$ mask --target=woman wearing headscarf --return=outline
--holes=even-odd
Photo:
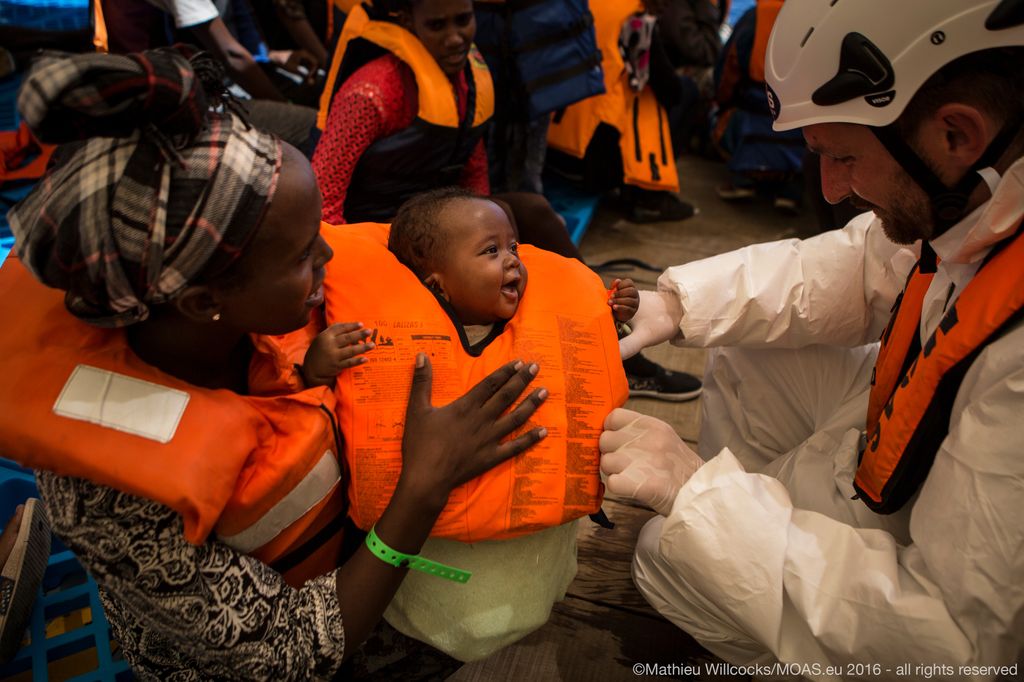
[[[503,438],[526,421],[547,394],[541,388],[509,410],[537,370],[536,365],[508,364],[445,408],[430,403],[430,362],[418,356],[405,423],[402,472],[394,496],[365,544],[344,548],[345,482],[330,387],[303,388],[292,360],[323,298],[324,265],[334,255],[320,234],[320,201],[311,169],[297,150],[243,123],[213,91],[221,76],[208,58],[180,47],[132,55],[50,55],[40,58],[19,95],[21,114],[42,140],[64,144],[35,191],[10,213],[18,256],[0,269],[0,314],[20,335],[0,343],[1,401],[0,452],[33,467],[56,534],[73,550],[97,582],[113,635],[138,676],[144,679],[304,679],[332,677],[368,635],[408,570],[431,565],[418,551],[453,488],[530,446],[546,434],[538,427],[502,444]]]

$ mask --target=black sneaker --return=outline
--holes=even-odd
[[[629,209],[628,214],[630,221],[638,223],[646,223],[666,221],[679,221],[688,219],[698,214],[700,209],[681,199],[673,193],[664,191],[636,190],[631,193],[633,202]]]
[[[644,397],[677,402],[692,400],[698,397],[702,390],[701,380],[691,374],[669,370],[638,354],[623,362],[627,377],[631,397]]]

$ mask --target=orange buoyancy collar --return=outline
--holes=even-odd
[[[679,183],[667,113],[658,102],[649,84],[636,94],[629,85],[624,62],[619,50],[619,36],[624,22],[634,13],[643,11],[642,2],[622,2],[618,0],[590,0],[590,9],[594,17],[597,44],[601,52],[606,92],[580,101],[555,114],[548,131],[548,142],[551,147],[582,160],[600,123],[611,125],[620,133],[619,142],[623,165],[624,183],[652,190],[678,191]]]
[[[386,249],[388,226],[365,224],[340,228],[324,227],[323,235],[336,252],[346,257],[329,262],[324,286],[328,322],[361,321],[375,332],[376,348],[366,354],[367,363],[340,373],[337,383],[338,411],[351,476],[350,515],[356,525],[367,530],[378,519],[392,494],[400,472],[403,424],[416,353],[428,353],[433,367],[433,404],[443,405],[460,396],[491,372],[514,358],[538,363],[541,370],[531,386],[548,388],[549,396],[531,419],[529,427],[546,426],[549,435],[532,449],[454,490],[431,535],[468,542],[515,537],[561,524],[597,511],[604,495],[598,472],[598,441],[607,413],[624,403],[628,392],[606,290],[599,278],[582,263],[522,244],[520,254],[530,279],[515,315],[482,351],[466,349],[464,333],[429,290]]]
[[[0,336],[0,453],[30,467],[84,479],[162,504],[182,515],[185,540],[200,545],[213,533],[221,541],[272,566],[293,586],[338,567],[346,501],[333,414],[334,395],[325,387],[282,395],[242,396],[230,391],[200,388],[173,377],[140,360],[128,346],[124,330],[93,327],[71,316],[63,306],[63,293],[40,284],[12,254],[0,270],[0,317],[10,332]],[[289,392],[294,355],[275,337],[254,337],[256,348],[250,373],[251,389],[262,393]]]
[[[953,403],[964,375],[982,350],[1024,317],[1024,233],[1020,232],[995,247],[986,262],[947,311],[922,348],[919,339],[922,304],[933,275],[921,273],[915,265],[883,337],[872,380],[867,419],[866,441],[854,482],[861,499],[877,513],[893,513],[902,507],[921,486],[948,431]]]
[[[349,75],[383,50],[394,54],[413,70],[418,89],[418,119],[433,125],[449,128],[459,128],[460,118],[449,79],[418,38],[406,29],[392,22],[371,19],[362,5],[356,5],[348,15],[328,70],[317,119],[317,129],[325,130],[328,113],[334,96]],[[470,124],[474,128],[482,125],[493,115],[494,107],[493,83],[487,66],[473,47],[468,64],[470,81],[475,87],[475,106]],[[354,48],[350,50],[350,44],[360,40],[367,41],[381,50],[369,53]]]

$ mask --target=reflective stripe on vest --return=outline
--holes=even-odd
[[[620,134],[619,144],[623,163],[624,183],[654,190],[679,191],[678,177],[667,114],[657,101],[649,84],[638,94],[630,88],[618,43],[622,24],[633,14],[644,9],[640,2],[618,2],[614,0],[592,0],[589,7],[593,13],[598,46],[601,51],[606,93],[574,104],[554,116],[548,131],[548,144],[555,149],[582,159],[598,126],[603,123],[613,126]]]
[[[581,262],[522,245],[519,253],[530,277],[516,314],[476,356],[464,347],[461,325],[457,327],[433,294],[386,249],[388,226],[364,224],[337,228],[324,227],[324,238],[346,262],[329,262],[324,285],[328,322],[359,320],[375,332],[376,348],[365,355],[366,363],[344,371],[337,379],[338,413],[351,474],[350,515],[357,527],[370,528],[392,495],[401,465],[402,427],[417,351],[430,354],[433,372],[432,402],[441,406],[460,396],[495,369],[516,358],[539,363],[540,373],[532,385],[546,387],[550,395],[529,422],[546,427],[550,435],[529,451],[454,490],[431,535],[469,542],[509,538],[565,523],[598,510],[603,491],[598,474],[598,441],[606,414],[624,402],[628,392],[607,294],[601,280]]]
[[[350,43],[358,39],[365,40],[398,57],[413,70],[418,90],[418,118],[430,124],[452,128],[459,127],[460,119],[451,84],[447,76],[416,36],[397,24],[371,19],[362,6],[356,6],[348,15],[328,70],[317,118],[317,127],[321,132],[325,129],[332,100],[346,78],[363,63],[344,62]],[[473,48],[467,64],[468,76],[476,88],[476,100],[471,123],[474,128],[483,124],[492,116],[494,103],[492,81],[486,65]]]
[[[213,533],[237,539],[236,547],[271,565],[286,565],[285,579],[294,586],[336,567],[341,540],[339,519],[344,519],[345,498],[330,491],[341,489],[334,424],[334,396],[325,386],[282,396],[240,396],[230,391],[199,388],[164,373],[140,360],[128,347],[124,330],[93,327],[73,318],[63,307],[63,293],[38,283],[14,256],[0,266],[0,318],[18,332],[0,336],[0,405],[0,453],[30,467],[81,478],[159,503],[182,515],[185,540],[200,545]],[[292,357],[272,357],[258,351],[252,364],[279,365],[279,370],[264,366],[254,377],[290,370]],[[254,340],[258,348],[274,350],[277,341],[260,336]]]
[[[952,406],[965,373],[979,353],[1024,315],[1024,237],[1020,233],[996,246],[993,253],[945,313],[935,330],[917,352],[922,305],[932,277],[914,268],[883,337],[875,367],[867,417],[866,438],[854,484],[862,500],[874,511],[889,514],[900,509],[916,492],[925,479],[948,429]]]

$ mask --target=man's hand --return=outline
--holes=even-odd
[[[673,293],[658,291],[639,291],[639,308],[629,324],[633,332],[619,341],[620,353],[623,360],[631,357],[643,349],[669,340],[679,335],[679,326],[682,316],[682,307]]]
[[[308,387],[333,384],[337,375],[343,370],[363,363],[368,360],[361,355],[375,347],[374,342],[363,342],[372,332],[363,328],[361,323],[349,322],[331,325],[314,339],[306,353],[302,367],[302,375],[304,383]]]
[[[604,431],[600,437],[601,471],[607,476],[606,483],[609,492],[649,507],[663,515],[668,515],[681,488],[703,463],[699,456],[680,439],[671,426],[658,419],[625,409],[619,408],[612,411],[605,420]]]
[[[608,301],[609,305],[612,309],[614,318],[621,323],[632,319],[638,309],[640,300],[639,292],[632,280],[627,278],[614,280]]]

